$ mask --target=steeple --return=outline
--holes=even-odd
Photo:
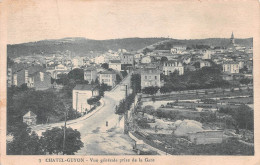
[[[235,44],[235,41],[233,32],[232,30],[231,39],[230,40],[232,44]]]

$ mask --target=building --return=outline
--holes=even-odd
[[[76,68],[81,68],[79,67],[83,66],[84,62],[83,63],[83,58],[81,57],[75,57],[74,59],[73,57],[72,64],[73,62],[73,67]]]
[[[121,61],[119,60],[110,60],[109,63],[109,68],[110,68],[117,71],[121,71]]]
[[[154,86],[161,87],[162,85],[160,79],[160,71],[154,68],[144,68],[143,70],[142,68],[141,75],[141,87],[142,89],[146,87]]]
[[[174,54],[182,54],[182,52],[186,51],[186,46],[182,45],[176,46],[178,45],[174,46],[171,48],[171,53]]]
[[[151,63],[155,61],[155,58],[151,56],[144,56],[141,60],[142,65],[143,64],[147,64]]]
[[[134,55],[130,53],[122,53],[120,56],[121,64],[129,64],[133,66],[134,64]]]
[[[184,68],[182,63],[177,61],[172,60],[164,62],[163,67],[163,74],[165,75],[169,75],[174,72],[177,71],[179,75],[183,75],[184,73]]]
[[[212,54],[210,50],[206,50],[206,49],[202,51],[203,57],[202,55],[202,59],[211,59],[211,54]]]
[[[193,133],[188,133],[188,138],[191,142],[197,144],[195,145],[204,144],[221,143],[222,143],[223,139],[223,131],[221,130],[204,130],[206,131],[202,131]]]
[[[239,73],[239,63],[233,62],[227,62],[229,63],[224,63],[223,66],[223,72],[226,73]]]
[[[94,61],[96,64],[100,64],[105,63],[105,57],[103,56],[98,56],[94,58]]]
[[[29,75],[32,75],[37,72],[42,71],[40,72],[45,72],[44,68],[40,66],[28,66],[30,67],[26,67],[19,70],[15,70],[17,71],[13,72],[12,77],[13,75],[12,81],[13,81],[12,85],[17,86],[21,86],[22,84],[26,84],[28,83],[28,79]]]
[[[200,68],[206,67],[210,67],[211,65],[212,64],[208,61],[200,61]]]
[[[37,117],[37,115],[30,111],[26,113],[23,117],[23,122],[27,124],[28,126],[35,125],[36,125]]]
[[[84,71],[84,80],[88,81],[90,84],[93,80],[94,83],[97,78],[98,74],[96,73],[98,73],[96,68],[94,67],[90,67],[85,70]]]
[[[12,68],[7,68],[7,86],[10,87],[12,86],[12,76],[13,78],[12,72]]]
[[[73,109],[83,114],[85,112],[90,110],[91,109],[91,105],[88,104],[87,100],[91,98],[99,95],[99,91],[97,85],[91,85],[81,84],[77,84],[73,89],[73,99]]]
[[[71,70],[71,69],[62,64],[58,64],[60,65],[56,65],[53,71],[50,71],[52,78],[57,79],[59,78],[59,75],[64,74],[68,74]]]
[[[48,89],[52,87],[51,81],[51,77],[50,73],[48,73],[43,71],[39,71],[28,75],[28,79],[27,86],[29,88],[34,88],[36,90],[44,90]]]
[[[99,76],[99,82],[102,83],[107,84],[109,86],[114,87],[116,84],[116,73],[112,71],[102,71],[104,72],[100,72],[98,76]]]
[[[234,45],[235,44],[235,40],[233,32],[232,32],[230,40],[230,43]]]

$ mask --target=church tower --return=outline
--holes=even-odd
[[[230,42],[231,40],[231,44],[233,44],[234,46],[235,42],[234,35],[232,31]]]

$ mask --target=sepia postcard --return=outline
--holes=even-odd
[[[105,165],[115,164],[180,165],[199,164],[260,165],[260,105],[259,94],[260,78],[260,4],[258,0],[159,0],[132,0],[128,1],[116,0],[1,0],[0,5],[0,109],[1,155],[0,153],[0,165],[47,164],[67,165],[76,164]]]

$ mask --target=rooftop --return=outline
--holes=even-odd
[[[32,116],[36,117],[37,115],[30,111],[28,112],[23,116],[26,117],[32,117]]]
[[[82,84],[77,84],[73,89],[74,90],[91,90],[92,91],[97,88],[97,85]]]
[[[119,60],[110,60],[109,63],[121,63],[121,61]]]
[[[113,71],[107,71],[109,70],[101,72],[99,73],[101,74],[117,74]]]

